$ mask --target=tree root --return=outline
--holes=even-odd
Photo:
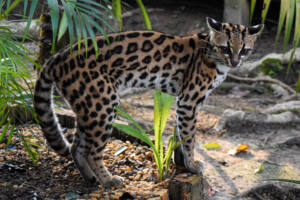
[[[250,82],[252,83],[257,82],[267,82],[277,84],[279,85],[290,93],[292,94],[280,100],[280,102],[286,101],[298,98],[300,98],[300,95],[292,88],[281,81],[277,80],[278,79],[273,79],[269,77],[261,78],[256,78],[240,77],[232,74],[228,74],[228,77],[235,80],[239,81]]]

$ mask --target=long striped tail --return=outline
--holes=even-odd
[[[53,87],[53,82],[52,78],[48,77],[44,70],[42,70],[38,79],[36,82],[34,94],[34,106],[38,119],[44,135],[51,147],[60,155],[67,156],[70,152],[69,148],[70,146],[69,142],[67,141],[62,132],[61,127],[54,112],[52,100],[52,94],[54,86]]]

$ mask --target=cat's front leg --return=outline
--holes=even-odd
[[[198,110],[196,105],[194,106],[183,101],[180,101],[178,97],[177,101],[176,118],[177,141],[183,140],[182,144],[175,150],[175,163],[183,166],[191,172],[197,174],[201,174],[204,167],[203,163],[199,160],[195,160],[194,155],[195,138],[196,128],[197,116]]]

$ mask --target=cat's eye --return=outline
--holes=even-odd
[[[249,55],[247,54],[251,53],[252,50],[247,48],[242,48],[241,52],[240,50],[240,55]]]
[[[228,54],[228,56],[231,52],[230,49],[226,46],[220,46],[219,48],[223,54]]]

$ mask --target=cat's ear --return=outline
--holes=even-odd
[[[209,17],[206,18],[206,19],[208,27],[211,31],[217,32],[221,32],[222,28],[222,24],[214,19]]]
[[[257,36],[263,31],[264,25],[265,24],[261,24],[257,25],[251,26],[248,27],[248,31],[249,35],[253,36]]]

